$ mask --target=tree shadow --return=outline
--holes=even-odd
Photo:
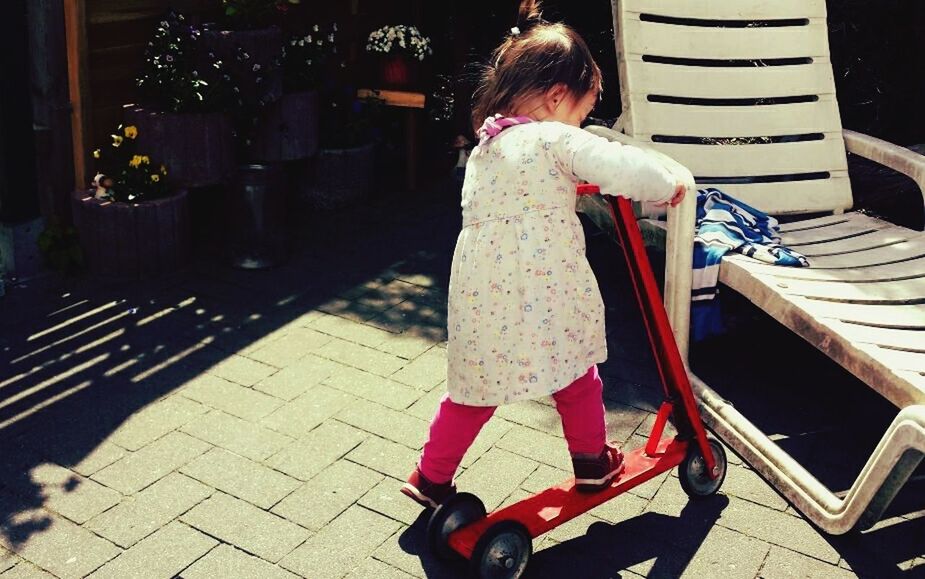
[[[199,247],[189,266],[176,274],[142,282],[108,281],[88,276],[65,280],[51,277],[10,288],[0,304],[0,480],[0,544],[15,551],[60,515],[82,524],[82,519],[48,504],[52,500],[66,500],[85,485],[96,485],[89,477],[138,448],[111,439],[121,425],[153,403],[171,396],[205,372],[234,373],[238,370],[215,370],[287,332],[308,327],[320,311],[364,322],[384,330],[421,339],[437,347],[445,338],[445,299],[450,257],[461,219],[454,199],[403,199],[387,196],[341,212],[296,215],[290,224],[292,254],[286,262],[273,269],[251,271],[232,269],[212,247]],[[70,473],[46,472],[50,464],[70,469]]]

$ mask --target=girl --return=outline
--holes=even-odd
[[[434,416],[420,460],[401,491],[424,506],[436,507],[455,492],[453,477],[465,453],[497,405],[552,395],[560,415],[579,491],[594,491],[607,487],[623,467],[623,455],[617,447],[607,443],[601,383],[596,365],[606,360],[604,308],[597,282],[586,258],[583,228],[575,212],[577,184],[582,180],[599,185],[602,193],[676,205],[686,193],[684,183],[641,149],[615,143],[579,128],[598,101],[602,75],[585,42],[567,25],[542,20],[537,0],[522,0],[517,25],[493,54],[474,97],[473,118],[480,140],[468,160],[462,193],[463,224],[453,257],[448,302],[448,388]]]

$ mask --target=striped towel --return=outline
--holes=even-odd
[[[697,206],[696,231],[694,242],[691,322],[691,340],[701,340],[722,332],[723,326],[718,298],[718,279],[720,262],[724,254],[731,250],[770,264],[802,267],[810,264],[805,257],[780,244],[779,224],[776,219],[714,188],[698,190]]]

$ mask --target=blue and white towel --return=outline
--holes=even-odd
[[[721,258],[729,251],[735,251],[770,264],[801,267],[810,265],[808,260],[802,255],[780,245],[779,224],[776,219],[714,188],[698,190],[697,206],[696,231],[694,242],[691,322],[691,338],[696,341],[723,332],[723,327],[718,298],[718,277]]]

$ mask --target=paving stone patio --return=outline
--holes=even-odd
[[[352,578],[463,577],[465,568],[436,560],[424,545],[425,513],[397,492],[420,449],[445,382],[445,305],[450,257],[460,221],[455,199],[443,189],[411,200],[395,195],[337,214],[306,214],[292,222],[292,254],[282,267],[246,272],[225,266],[216,245],[207,237],[188,268],[170,277],[138,283],[45,277],[9,289],[0,309],[0,578]],[[673,473],[665,474],[537,539],[529,577],[925,577],[925,485],[918,475],[875,529],[838,538],[820,533],[732,453],[723,491],[709,500],[689,502]],[[694,365],[722,383],[722,371],[755,376],[747,388],[723,390],[798,456],[810,462],[825,483],[846,489],[876,440],[877,427],[893,412],[844,373],[730,297],[731,336],[695,349]],[[490,509],[510,503],[568,477],[569,464],[556,411],[547,399],[500,408],[465,459],[458,485],[479,495]],[[610,358],[602,367],[610,435],[631,448],[644,444],[661,397],[658,380],[617,252],[607,237],[589,232],[589,253],[608,303]],[[747,343],[758,327],[761,341]]]

